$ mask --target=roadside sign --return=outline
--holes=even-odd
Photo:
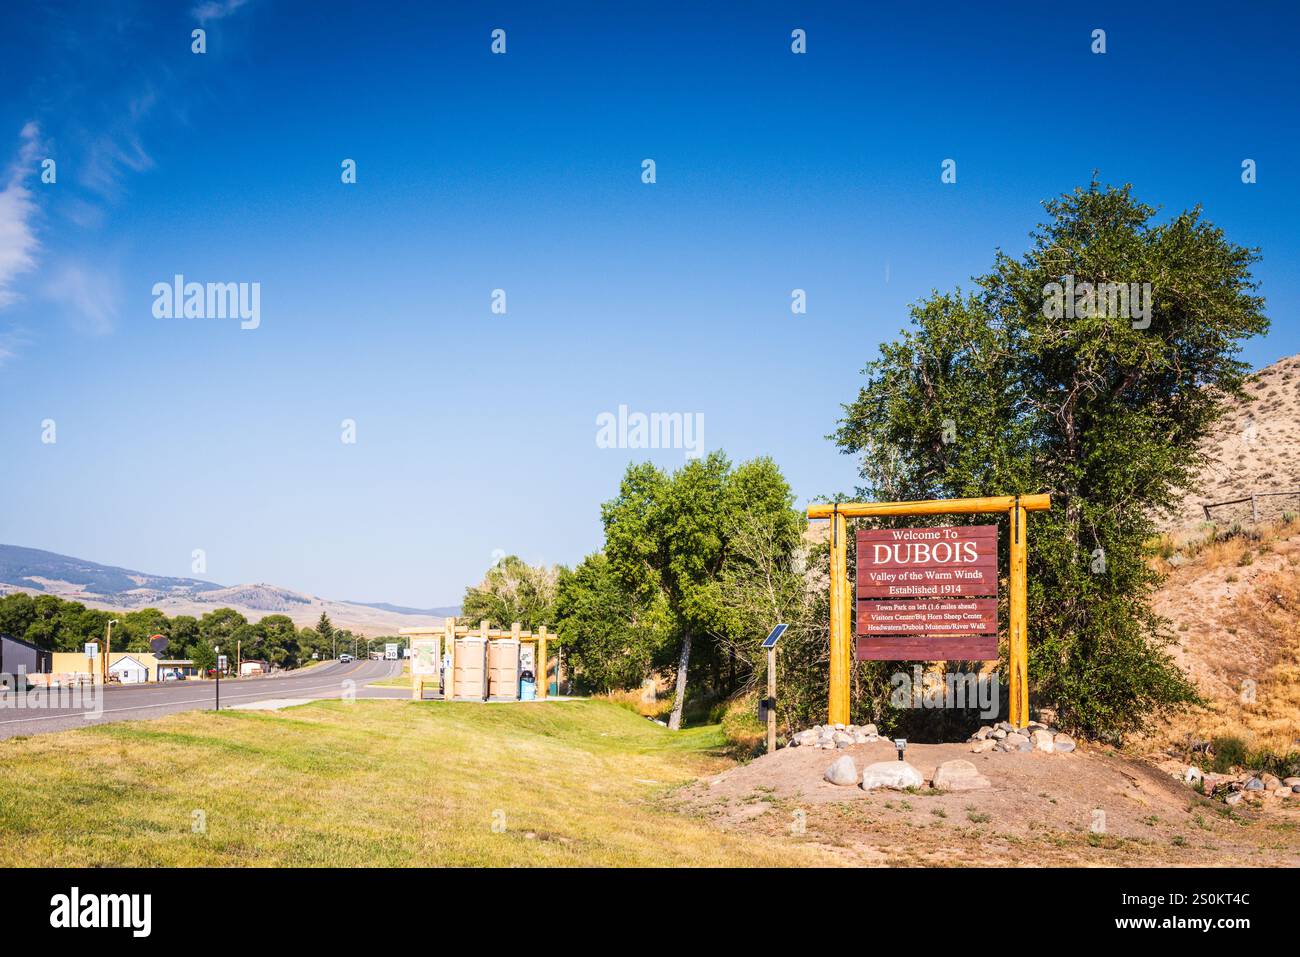
[[[857,531],[857,656],[859,660],[987,660],[997,658],[998,609],[997,605],[998,531],[996,525],[861,530]]]
[[[774,648],[788,626],[785,622],[776,625],[762,643],[761,647],[765,649]]]
[[[411,654],[411,660],[410,673],[414,676],[435,678],[439,675],[441,666],[441,638],[437,636],[413,637],[410,642]]]
[[[217,658],[217,669],[224,672],[227,668],[228,660],[226,655],[219,655]]]
[[[399,645],[396,643],[385,643],[385,660],[398,660],[398,655]]]
[[[85,655],[88,658],[92,658],[97,656],[99,652],[99,647],[97,642],[89,642],[84,645]]]

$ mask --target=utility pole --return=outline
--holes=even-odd
[[[108,661],[111,654],[111,633],[113,625],[119,622],[116,620],[109,620],[107,627],[107,632],[105,653],[101,660],[101,682],[105,687],[107,684]]]
[[[215,645],[214,650],[217,657],[216,664],[214,671],[216,686],[216,697],[215,710],[219,711],[220,707],[219,689],[220,685],[220,645]]]

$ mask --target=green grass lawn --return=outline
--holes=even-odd
[[[0,741],[0,866],[298,865],[375,866],[454,865],[762,865],[817,863],[812,851],[786,841],[732,836],[664,808],[661,797],[674,786],[726,765],[717,725],[672,733],[607,702],[585,701],[506,705],[364,700],[319,702],[278,713],[244,711],[204,712]]]

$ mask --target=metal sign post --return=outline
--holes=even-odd
[[[220,710],[220,699],[219,695],[220,677],[224,656],[220,656],[220,646],[214,646],[214,650],[217,654],[215,673],[215,691],[216,697],[215,710]]]
[[[764,707],[767,730],[767,753],[773,753],[776,749],[776,645],[788,626],[784,622],[776,625],[761,645],[768,651],[767,697],[764,702]]]

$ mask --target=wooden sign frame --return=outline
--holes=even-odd
[[[848,724],[850,720],[849,678],[852,670],[852,644],[850,640],[853,590],[849,585],[847,570],[847,519],[853,517],[873,517],[1002,513],[1008,516],[1008,536],[1010,544],[1009,597],[1010,722],[1017,727],[1023,727],[1029,720],[1027,668],[1027,591],[1026,568],[1027,512],[1050,510],[1050,494],[1036,494],[979,498],[882,503],[840,503],[811,505],[807,512],[809,519],[831,519],[830,578],[830,677],[828,699],[828,722]]]

